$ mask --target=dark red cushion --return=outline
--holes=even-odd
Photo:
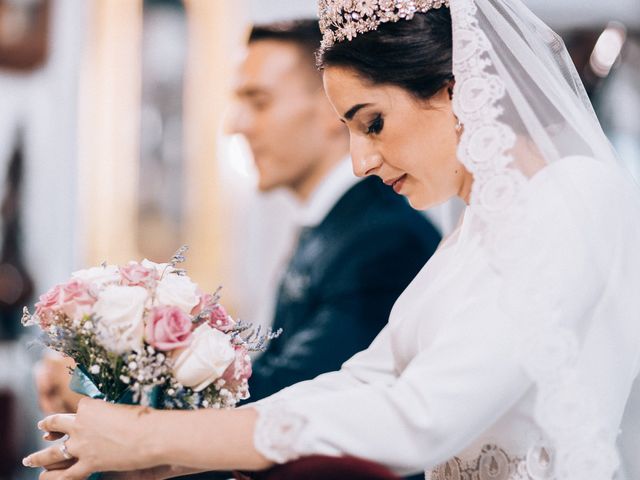
[[[399,478],[386,468],[376,463],[351,457],[341,457],[311,456],[286,464],[276,466],[266,471],[253,473],[244,475],[236,474],[236,478],[240,480],[356,480],[399,480]]]

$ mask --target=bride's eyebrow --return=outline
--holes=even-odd
[[[364,103],[362,104],[357,104],[350,108],[343,116],[347,121],[351,121],[353,119],[357,112],[363,108],[372,105],[369,103]]]

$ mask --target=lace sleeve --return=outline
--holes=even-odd
[[[259,414],[254,433],[254,445],[257,451],[266,458],[276,463],[285,463],[296,459],[300,456],[294,448],[306,423],[305,418],[300,415],[289,412],[281,402],[275,401],[262,404],[258,403],[255,408]]]

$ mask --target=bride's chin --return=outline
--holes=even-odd
[[[418,192],[404,195],[407,199],[411,207],[416,210],[426,210],[435,206],[443,202],[442,201],[438,201],[430,196],[428,195],[422,195]]]
[[[424,199],[417,198],[417,196],[415,195],[404,195],[407,199],[411,207],[416,210],[423,210],[429,207],[430,203],[425,201]]]

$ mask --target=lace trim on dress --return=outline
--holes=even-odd
[[[532,447],[526,455],[516,456],[511,456],[496,445],[488,444],[483,447],[480,454],[476,458],[468,459],[461,459],[457,457],[437,467],[426,474],[426,480],[551,480],[553,476],[553,458],[549,450],[544,447]]]
[[[254,406],[258,413],[258,417],[254,432],[254,445],[257,451],[267,459],[279,464],[288,462],[297,459],[300,455],[294,448],[301,433],[307,422],[305,418],[297,414],[292,413],[284,408],[280,402],[270,402]]]
[[[514,164],[512,150],[516,142],[516,136],[512,128],[499,120],[504,111],[502,103],[506,93],[506,84],[496,72],[492,45],[479,23],[487,11],[477,12],[486,2],[478,0],[451,0],[453,34],[454,112],[463,126],[457,156],[474,177],[471,203],[481,222],[474,227],[480,231],[493,268],[500,272],[504,280],[505,307],[512,318],[520,320],[513,327],[517,338],[522,338],[522,364],[537,387],[537,396],[534,416],[538,425],[544,429],[556,453],[556,475],[558,480],[579,479],[612,479],[618,463],[614,438],[597,428],[598,406],[577,373],[576,364],[579,353],[579,342],[575,331],[563,326],[553,317],[548,293],[539,285],[525,285],[515,279],[526,278],[518,262],[531,257],[533,252],[521,252],[518,247],[531,229],[524,206],[527,199],[527,178]],[[485,478],[476,476],[446,476],[439,470],[438,476],[432,478],[470,479]]]

